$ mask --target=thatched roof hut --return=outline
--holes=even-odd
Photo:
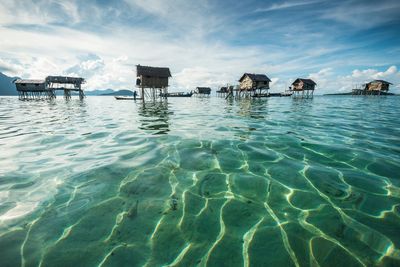
[[[365,90],[368,91],[387,91],[389,90],[389,86],[393,84],[392,83],[382,80],[375,80],[370,82],[365,85]]]
[[[65,89],[69,90],[78,91],[82,90],[81,87],[82,84],[85,83],[85,79],[80,77],[57,76],[47,76],[45,80],[46,86],[49,89]]]
[[[59,76],[47,76],[45,80],[47,84],[48,83],[52,83],[67,84],[81,84],[85,82],[85,79],[83,78],[77,77]]]
[[[311,90],[315,90],[315,86],[318,85],[312,80],[311,79],[297,78],[292,84],[292,90],[295,91]]]
[[[137,65],[137,77],[136,84],[138,87],[145,88],[164,88],[168,87],[168,79],[172,76],[169,68],[163,67],[154,67]]]
[[[45,91],[46,89],[44,80],[40,80],[24,79],[19,79],[15,81],[14,81],[16,88],[17,91],[27,91],[31,92],[32,91],[37,91],[37,92],[41,91]]]
[[[264,74],[256,74],[244,73],[240,79],[239,78],[240,86],[240,90],[248,90],[265,89],[269,89],[269,82],[271,82],[271,80]]]
[[[199,94],[210,95],[211,91],[211,88],[209,87],[196,87],[196,91],[195,89],[196,94]]]
[[[59,76],[48,76],[43,80],[19,79],[14,82],[19,95],[19,99],[40,98],[55,98],[56,96],[55,92],[58,90],[64,91],[64,97],[68,99],[71,97],[71,91],[75,91],[79,92],[79,96],[81,99],[84,98],[84,93],[81,85],[85,82],[84,78],[75,77]]]

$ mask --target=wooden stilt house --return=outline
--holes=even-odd
[[[389,91],[389,87],[392,83],[382,80],[375,80],[366,84],[365,87],[366,94],[373,94],[371,95],[377,94],[381,94],[381,92],[385,92],[385,93]]]
[[[18,93],[19,99],[25,99],[46,98],[52,98],[52,92],[46,89],[45,82],[44,80],[33,80],[23,79],[19,79],[14,81]]]
[[[224,86],[222,87],[220,87],[220,89],[216,91],[216,95],[218,96],[225,97],[228,92],[228,87]]]
[[[53,91],[54,93],[57,89],[58,90],[64,91],[64,97],[67,99],[71,98],[71,92],[77,92],[79,95],[80,99],[83,99],[85,96],[82,88],[82,84],[85,82],[84,78],[77,77],[57,76],[47,76],[45,80],[46,86],[47,89]]]
[[[198,95],[210,95],[211,93],[211,88],[209,87],[196,87],[195,93]]]
[[[76,77],[56,76],[48,76],[43,80],[31,80],[19,79],[14,82],[20,99],[43,98],[56,98],[56,91],[64,91],[64,97],[67,99],[71,98],[71,92],[78,92],[80,99],[85,98],[83,90],[81,86],[85,81],[83,78]]]
[[[260,96],[267,95],[268,93],[269,88],[270,90],[269,83],[272,81],[264,74],[256,74],[244,73],[240,79],[239,80],[240,84],[239,91],[239,96]]]
[[[169,68],[163,67],[154,67],[137,65],[137,71],[136,86],[141,89],[141,97],[144,101],[145,98],[151,98],[155,99],[157,97],[161,95],[167,95],[167,89],[169,85],[169,78],[172,77],[171,73]]]
[[[382,80],[374,80],[370,82],[365,84],[360,85],[356,85],[352,90],[352,95],[384,95],[388,94],[389,88],[392,83]]]
[[[301,97],[308,98],[313,96],[313,93],[317,84],[312,80],[310,79],[301,78],[297,78],[292,84],[291,88],[290,88],[293,92],[293,96],[296,97]]]

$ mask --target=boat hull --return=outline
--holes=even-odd
[[[115,99],[118,100],[141,100],[141,98],[136,97],[136,98],[128,96],[115,96]]]

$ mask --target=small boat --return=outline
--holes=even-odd
[[[272,95],[269,93],[262,94],[254,93],[256,94],[252,95],[252,97],[257,98],[265,97],[269,97]]]
[[[140,100],[143,98],[139,98],[137,97],[135,98],[131,96],[115,96],[115,99],[118,100]]]
[[[115,99],[118,100],[134,100],[134,98],[130,96],[115,96]]]
[[[172,93],[164,93],[166,94],[162,93],[159,95],[162,97],[191,97],[193,94],[193,92],[188,93],[180,92],[174,92]]]

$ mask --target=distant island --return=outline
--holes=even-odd
[[[108,93],[103,93],[99,95],[106,96],[133,96],[133,91],[125,89],[121,90],[115,91]],[[113,89],[108,89],[111,90]]]
[[[131,96],[133,95],[133,91],[125,89],[120,90],[116,91],[112,89],[105,89],[103,90],[98,90],[86,91],[85,89],[85,95],[88,96]]]

